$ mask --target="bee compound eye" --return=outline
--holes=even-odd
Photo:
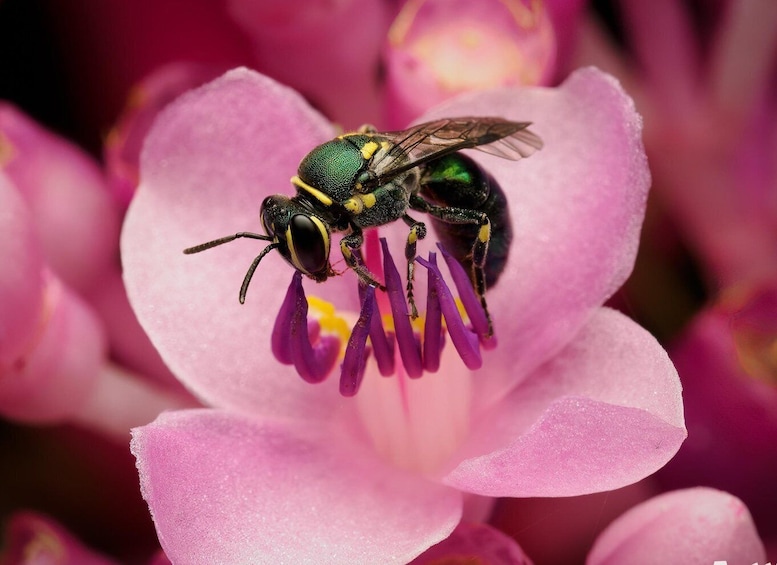
[[[315,217],[304,214],[294,214],[289,221],[287,235],[287,241],[294,266],[305,273],[312,275],[325,270],[327,266],[330,245],[329,232],[321,220]]]

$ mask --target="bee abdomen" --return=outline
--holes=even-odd
[[[503,271],[508,257],[513,234],[506,195],[495,179],[470,158],[460,153],[455,153],[427,163],[422,174],[420,194],[429,201],[441,206],[485,212],[491,223],[491,235],[484,269],[487,287],[493,287]],[[478,225],[450,223],[431,217],[431,223],[440,241],[468,272],[472,273],[472,248],[478,236]]]

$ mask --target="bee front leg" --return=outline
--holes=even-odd
[[[340,245],[342,254],[347,264],[357,275],[362,283],[379,288],[381,290],[385,291],[385,286],[377,281],[373,275],[362,262],[360,254],[354,252],[360,250],[364,239],[362,231],[352,225],[352,232],[342,238]]]
[[[417,241],[425,238],[427,232],[425,224],[415,220],[406,214],[401,218],[410,228],[407,239],[405,250],[405,255],[407,263],[407,281],[406,292],[407,300],[411,310],[411,315],[412,319],[418,318],[418,313],[414,298],[413,288],[415,267],[415,260],[417,253]]]

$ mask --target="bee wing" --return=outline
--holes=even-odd
[[[373,169],[376,176],[374,183],[379,184],[390,178],[431,160],[462,149],[473,148],[492,155],[512,160],[517,160],[527,157],[543,147],[540,137],[527,129],[532,122],[516,122],[494,117],[463,117],[442,119],[417,125],[403,131],[382,133],[378,134],[391,140],[394,145],[373,163]]]

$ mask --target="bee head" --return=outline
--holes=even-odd
[[[319,281],[325,280],[332,271],[328,261],[331,243],[330,230],[325,222],[292,199],[282,195],[268,196],[263,202],[260,213],[264,231],[277,243],[277,249],[287,262],[304,274]]]

